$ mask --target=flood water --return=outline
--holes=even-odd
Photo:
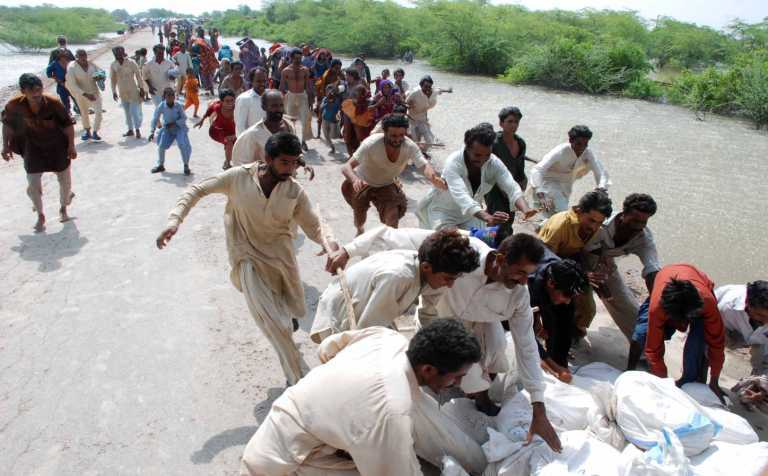
[[[37,52],[19,52],[16,48],[0,42],[0,88],[7,86],[12,86],[16,84],[20,75],[25,72],[36,73],[41,73],[47,68],[50,51],[54,49],[56,45],[53,45],[49,48],[45,48]],[[103,40],[107,40],[119,36],[115,33],[105,33],[100,35],[101,41],[90,44],[74,44],[68,45],[68,48],[73,51],[81,48],[90,51],[99,47],[103,44]],[[106,69],[109,65],[100,65],[102,68]]]

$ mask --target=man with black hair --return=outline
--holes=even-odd
[[[710,378],[709,387],[722,400],[724,394],[718,383],[724,360],[725,330],[714,291],[714,282],[705,274],[690,264],[674,264],[662,268],[657,274],[650,297],[647,336],[645,344],[645,352],[651,373],[662,378],[667,378],[667,369],[664,362],[665,344],[665,328],[670,327],[682,332],[688,331],[683,353],[683,370],[681,378],[676,381],[678,386],[691,382],[707,383],[706,369],[710,367]]]
[[[411,130],[415,142],[423,142],[427,144],[434,144],[435,138],[430,126],[428,116],[428,111],[436,106],[437,102],[437,96],[443,93],[452,93],[452,88],[443,90],[439,88],[433,89],[434,81],[430,75],[424,75],[419,82],[419,88],[415,88],[409,92],[404,92],[406,102],[412,122],[411,125]]]
[[[597,190],[586,193],[579,201],[578,205],[567,211],[560,212],[550,217],[544,224],[539,232],[539,237],[550,250],[561,258],[571,258],[583,264],[584,260],[584,251],[587,245],[594,241],[604,221],[612,215],[612,201],[604,191]],[[581,295],[576,297],[576,325],[579,337],[585,336],[587,328],[596,312],[594,300],[585,298]],[[589,272],[587,276],[594,287],[600,285],[604,276],[596,272]]]
[[[260,101],[264,116],[263,119],[239,134],[233,147],[232,156],[233,165],[244,165],[256,162],[264,162],[264,148],[267,141],[273,134],[280,132],[295,133],[293,126],[284,119],[284,97],[278,90],[268,89],[261,96]]]
[[[294,47],[290,52],[290,64],[281,70],[280,91],[285,94],[285,100],[287,113],[295,119],[299,119],[302,126],[302,146],[304,151],[308,150],[307,141],[312,138],[310,106],[314,103],[314,97],[313,84],[310,80],[310,71],[306,66],[302,65],[302,51]]]
[[[489,213],[484,205],[484,197],[497,184],[506,195],[510,204],[514,204],[529,219],[536,211],[530,209],[523,196],[523,192],[501,160],[491,153],[497,136],[491,124],[481,123],[465,132],[464,147],[449,156],[446,160],[442,175],[447,184],[447,189],[433,189],[423,198],[419,202],[416,214],[422,228],[439,229],[446,227],[456,227],[467,230],[473,227],[480,228],[505,223],[510,220],[510,210]]]
[[[653,198],[646,194],[634,193],[625,197],[622,210],[604,222],[596,238],[585,246],[584,268],[607,294],[598,294],[613,320],[627,339],[631,341],[639,306],[634,294],[628,289],[615,263],[615,259],[632,254],[639,258],[643,266],[641,274],[645,281],[648,292],[652,290],[655,277],[661,266],[653,236],[647,225],[648,221],[657,212],[657,205]],[[590,308],[594,309],[594,298],[589,287],[581,298],[592,301]],[[594,316],[582,316],[588,326]]]
[[[420,388],[425,387],[438,394],[448,388],[459,384],[471,365],[481,359],[478,341],[456,320],[439,320],[420,330],[411,340],[390,329],[375,327],[336,334],[324,340],[319,348],[320,364],[296,385],[288,389],[273,403],[269,413],[245,448],[242,460],[241,474],[253,476],[314,475],[381,475],[415,476],[422,474],[419,457],[440,468],[444,455],[450,456],[472,474],[481,474],[487,463],[481,447],[440,411],[436,401]]]
[[[469,239],[454,229],[446,229],[430,234],[416,250],[390,250],[375,254],[351,266],[345,273],[345,279],[350,289],[355,322],[349,322],[344,295],[338,278],[331,282],[320,298],[310,336],[317,344],[330,334],[356,328],[360,329],[375,326],[392,326],[395,320],[421,299],[436,303],[445,288],[451,288],[456,280],[463,274],[470,273],[479,267],[479,254],[470,244]]]
[[[534,193],[534,206],[543,210],[542,214],[547,217],[568,209],[573,183],[590,171],[593,173],[597,188],[607,191],[611,184],[609,177],[603,165],[594,155],[588,145],[592,137],[592,132],[587,126],[578,125],[571,128],[568,133],[569,141],[555,147],[537,164],[531,170],[530,180]]]
[[[729,285],[721,286],[715,289],[719,309],[727,334],[726,342],[729,347],[750,346],[752,374],[757,375],[764,373],[766,356],[768,352],[768,281],[758,280],[744,285]]]
[[[165,153],[175,141],[181,153],[184,175],[188,176],[192,173],[189,165],[192,149],[188,134],[187,118],[182,104],[175,101],[175,90],[169,85],[162,93],[164,101],[157,106],[152,117],[148,141],[153,142],[156,129],[160,126],[160,132],[158,136],[158,159],[155,167],[151,168],[151,174],[165,172]],[[162,124],[159,123],[162,117]]]
[[[169,71],[173,69],[175,65],[165,58],[165,49],[162,44],[158,44],[153,47],[154,59],[143,65],[142,70],[142,76],[147,85],[147,89],[155,108],[163,102],[165,89],[174,86],[173,81],[169,75]]]
[[[247,81],[251,88],[237,96],[235,110],[235,117],[236,133],[238,137],[243,134],[246,130],[260,122],[264,117],[265,111],[261,104],[261,99],[266,90],[267,78],[267,72],[262,66],[257,66],[248,72]]]
[[[98,133],[103,119],[102,108],[102,98],[96,80],[97,73],[105,74],[100,68],[88,59],[87,51],[79,48],[76,52],[76,61],[69,64],[66,76],[65,86],[81,109],[81,120],[84,131],[81,137],[82,141],[93,141],[98,142],[102,140]],[[94,109],[95,118],[92,133],[89,110]]]
[[[432,300],[423,300],[417,311],[417,320],[422,327],[437,318],[453,318],[461,320],[481,342],[483,358],[471,371],[461,385],[462,390],[476,401],[477,409],[494,416],[499,410],[488,397],[490,382],[496,374],[509,371],[509,365],[506,355],[507,342],[501,322],[508,319],[513,340],[518,374],[533,403],[533,431],[544,439],[554,450],[559,450],[560,442],[546,417],[543,401],[544,384],[533,326],[533,318],[527,286],[528,275],[533,272],[546,251],[543,245],[536,237],[526,234],[518,234],[505,239],[496,251],[477,238],[470,238],[470,244],[479,254],[479,267],[472,272],[460,276],[451,288],[445,290],[435,306]],[[325,269],[334,274],[338,268],[344,268],[352,256],[366,256],[386,250],[416,250],[434,231],[410,228],[398,229],[381,227],[363,234],[330,255]]]
[[[37,213],[37,220],[34,229],[38,233],[45,229],[45,218],[42,197],[42,175],[46,172],[56,172],[59,185],[60,221],[64,222],[69,220],[67,209],[73,199],[70,162],[78,157],[74,142],[74,128],[70,117],[61,100],[44,93],[42,81],[33,73],[24,73],[19,78],[19,89],[21,94],[9,100],[2,112],[2,158],[7,162],[13,158],[13,153],[22,156],[28,183],[27,193],[33,204],[33,211]]]
[[[376,207],[381,223],[397,228],[400,219],[404,216],[407,206],[407,199],[398,178],[410,161],[412,162],[435,187],[445,188],[445,184],[433,168],[423,157],[419,148],[406,134],[409,126],[408,119],[403,115],[390,114],[381,121],[384,133],[372,135],[365,139],[342,169],[342,173],[345,179],[341,187],[342,196],[352,208],[354,213],[354,225],[357,230],[358,235],[363,233],[368,210],[372,204]]]
[[[539,342],[538,347],[542,368],[564,382],[569,383],[571,379],[571,374],[568,368],[568,356],[576,330],[573,297],[582,293],[588,288],[588,281],[582,269],[575,261],[568,259],[561,259],[549,250],[546,250],[534,273],[529,276],[528,285],[532,308],[539,308],[534,318],[534,329],[538,337],[546,343],[543,347]]]
[[[298,223],[308,238],[325,247],[320,222],[303,187],[291,177],[300,163],[301,147],[299,139],[293,134],[281,132],[270,137],[266,142],[264,163],[255,163],[233,168],[190,187],[182,194],[169,216],[168,224],[156,240],[158,248],[163,249],[177,232],[180,224],[200,199],[210,194],[219,193],[227,197],[224,221],[231,268],[230,277],[235,287],[244,294],[251,313],[258,327],[276,349],[289,386],[295,384],[303,375],[302,358],[292,338],[292,318],[302,318],[305,313],[305,299],[293,245],[293,230]]]

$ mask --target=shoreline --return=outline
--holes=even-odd
[[[125,42],[133,35],[141,30],[137,30],[133,33],[127,33],[110,39],[106,39],[101,42],[97,41],[92,45],[100,45],[95,48],[88,51],[89,56],[98,57],[109,51],[114,47]],[[18,84],[14,84],[0,87],[0,101],[4,104],[10,99],[18,93]],[[37,75],[43,82],[44,89],[47,90],[55,85],[55,81],[45,75],[45,69],[38,71],[28,71]],[[25,71],[20,71],[19,75],[23,74]],[[45,51],[41,49],[40,51]]]

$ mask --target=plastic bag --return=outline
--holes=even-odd
[[[629,476],[687,476],[690,474],[689,461],[685,454],[685,450],[682,444],[674,432],[667,428],[662,428],[657,444],[644,453],[637,454],[627,467],[624,468],[624,475]]]
[[[451,418],[461,430],[474,440],[481,445],[488,440],[488,433],[487,429],[495,425],[494,418],[487,415],[477,410],[474,401],[467,398],[455,398],[440,407],[440,411]]]
[[[449,456],[444,456],[442,460],[442,464],[443,468],[440,476],[469,476],[469,475],[458,462]]]
[[[729,411],[707,385],[699,383],[691,383],[681,386],[684,391],[702,405],[704,411],[708,418],[719,425],[721,428],[718,434],[714,437],[714,441],[718,441],[736,444],[749,444],[758,442],[759,438],[749,422],[741,416]]]
[[[511,441],[524,441],[527,437],[528,429],[532,419],[532,408],[526,392],[520,392],[510,399],[503,403],[502,407],[499,413],[495,418],[495,423],[496,429],[507,437]]]
[[[677,387],[672,379],[662,379],[648,373],[632,371],[623,373],[615,382],[615,391],[617,406],[616,421],[627,439],[640,448],[649,449],[657,444],[659,431],[664,427],[670,428],[677,436],[685,449],[685,454],[689,456],[695,455],[707,449],[720,427],[707,417],[701,406],[684,392]]]
[[[742,445],[719,442],[714,442],[706,451],[689,459],[693,475],[700,476],[720,476],[724,475],[759,476],[768,464],[768,443],[764,442]]]
[[[587,414],[588,426],[588,432],[593,436],[600,441],[610,445],[618,450],[622,450],[626,445],[626,440],[615,419],[615,399],[613,387],[610,383],[595,381],[591,395],[595,401],[596,405],[594,409],[590,409]]]
[[[544,394],[544,401],[548,418],[555,428],[562,431],[586,429],[589,423],[587,416],[589,412],[597,410],[597,405],[591,394],[575,386],[561,382],[553,377],[545,375],[546,388]]]
[[[609,383],[613,385],[618,377],[622,374],[622,371],[606,363],[600,362],[593,362],[579,368],[575,374],[581,377],[603,382]]]

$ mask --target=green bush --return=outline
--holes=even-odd
[[[56,47],[56,37],[61,34],[65,35],[71,43],[85,43],[93,40],[99,33],[116,31],[122,27],[106,10],[83,8],[59,8],[48,5],[37,7],[0,7],[0,41],[8,43],[22,49],[38,49]]]
[[[734,111],[736,105],[736,91],[740,83],[737,70],[721,70],[711,67],[698,74],[686,71],[672,83],[670,100],[691,108],[698,112],[705,112],[726,113]]]
[[[651,100],[658,100],[665,95],[664,88],[656,82],[647,78],[638,78],[629,83],[623,92],[624,96],[632,98]]]
[[[739,71],[740,81],[739,87],[735,91],[735,104],[737,104],[743,114],[752,120],[758,128],[764,125],[768,125],[768,54],[761,53],[753,55],[750,61],[743,65]]]

